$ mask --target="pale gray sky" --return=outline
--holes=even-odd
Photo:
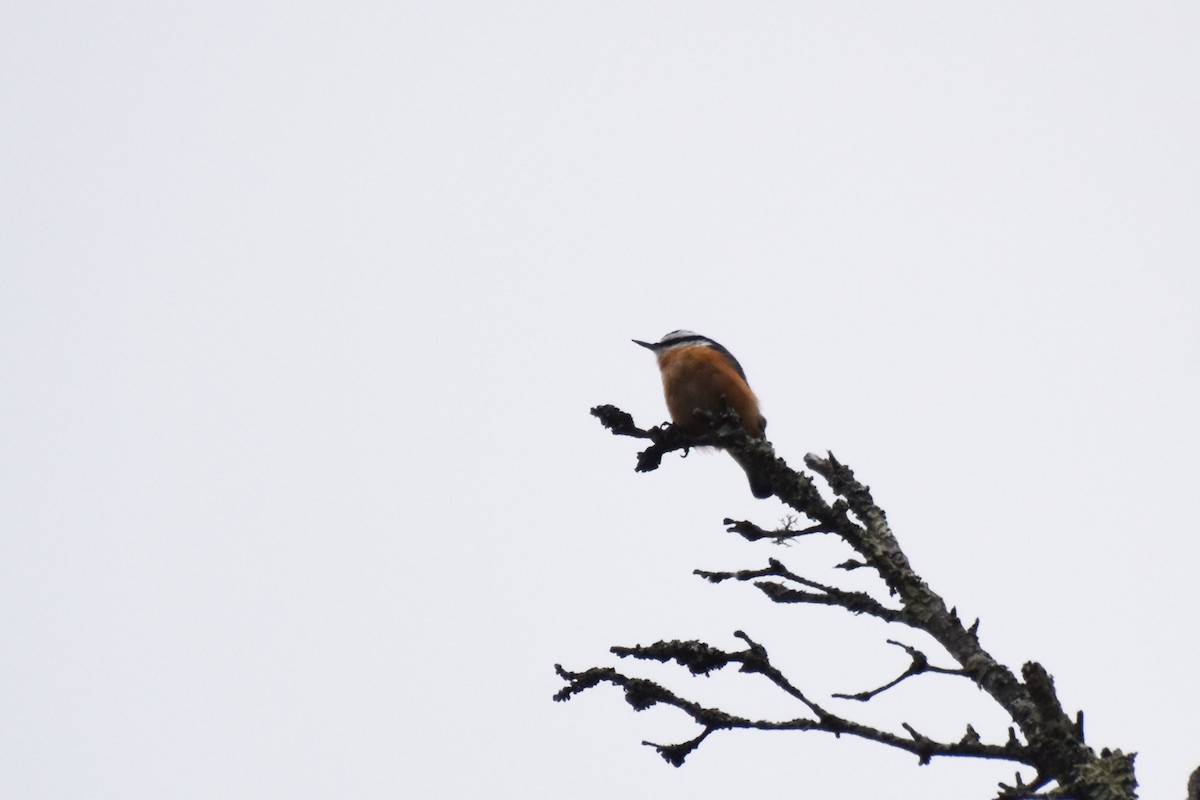
[[[556,706],[553,667],[613,663],[608,646],[691,636],[733,648],[738,627],[764,643],[814,698],[879,685],[907,664],[883,639],[910,635],[822,609],[773,607],[749,587],[704,585],[690,570],[760,567],[772,554],[816,578],[847,556],[834,542],[750,547],[722,532],[725,515],[775,523],[783,507],[751,499],[737,466],[721,455],[669,458],[659,473],[634,475],[635,442],[611,438],[586,413],[591,404],[616,402],[648,425],[666,418],[652,357],[631,342],[685,326],[723,342],[747,368],[784,458],[831,449],[873,487],[916,566],[1010,666],[1042,660],[1068,709],[1085,708],[1091,744],[1138,751],[1143,797],[1178,797],[1199,758],[1196,622],[1200,257],[1200,8],[1192,3],[55,3],[9,2],[0,13],[0,346],[5,386],[0,401],[0,796],[15,798],[723,797],[757,791],[824,797],[988,798],[1008,765],[916,760],[864,744],[796,734],[715,735],[678,771],[638,743],[691,737],[687,721],[665,709],[634,714],[612,690]],[[1006,722],[969,686],[930,677],[858,710],[866,721],[957,738],[966,723],[1002,740]],[[699,682],[665,668],[651,672],[682,692],[754,714],[792,718],[802,711],[744,675]]]

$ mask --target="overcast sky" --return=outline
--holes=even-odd
[[[750,546],[722,531],[723,516],[776,524],[786,509],[751,497],[739,469],[722,454],[672,456],[652,475],[633,473],[637,442],[610,437],[586,412],[615,402],[648,426],[667,417],[652,356],[630,342],[689,327],[735,352],[760,397],[778,453],[798,466],[805,452],[831,450],[872,487],[918,571],[968,620],[980,617],[982,644],[1011,668],[1036,658],[1054,675],[1065,707],[1085,710],[1089,743],[1136,752],[1144,797],[1179,797],[1200,757],[1196,566],[1200,436],[1200,7],[1193,3],[68,3],[10,0],[0,12],[0,742],[0,797],[41,798],[731,797],[740,796],[987,798],[1014,769],[984,762],[934,762],[822,735],[716,734],[677,771],[639,742],[687,740],[697,730],[670,709],[634,713],[611,688],[555,705],[555,661],[573,669],[614,662],[607,647],[687,637],[734,649],[739,627],[767,646],[794,681],[818,701],[883,684],[908,664],[887,637],[926,646],[910,633],[825,609],[773,606],[749,586],[705,585],[691,570],[758,568],[774,555],[804,574],[869,589],[868,577],[830,572],[849,553],[835,541]],[[836,699],[829,706],[870,723],[957,739],[970,721],[986,739],[1004,741],[1007,720],[966,682],[930,677],[909,682],[864,708]],[[791,719],[803,710],[747,675],[698,680],[667,667],[641,670],[687,695],[751,715]]]

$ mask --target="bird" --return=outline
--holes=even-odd
[[[762,439],[767,422],[760,412],[757,398],[748,383],[743,369],[735,357],[724,347],[712,339],[689,330],[674,330],[654,344],[634,339],[633,342],[654,352],[660,369],[667,408],[674,424],[692,435],[705,432],[704,422],[696,417],[695,411],[719,412],[726,402],[736,411],[746,432],[753,437]],[[738,454],[731,454],[747,474],[752,494],[759,499],[770,497],[773,493],[768,483],[752,475]]]

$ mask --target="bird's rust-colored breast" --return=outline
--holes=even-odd
[[[723,398],[727,399],[740,417],[747,432],[756,437],[762,437],[763,423],[756,397],[746,382],[725,356],[710,347],[696,346],[670,348],[658,355],[668,409],[674,423],[688,430],[696,431],[700,423],[695,419],[694,410],[716,411],[720,409]]]

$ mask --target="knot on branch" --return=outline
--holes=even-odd
[[[931,761],[933,756],[937,751],[939,743],[922,734],[911,725],[905,722],[901,725],[910,735],[914,743],[914,752],[918,757],[919,764],[923,766],[928,765]]]

